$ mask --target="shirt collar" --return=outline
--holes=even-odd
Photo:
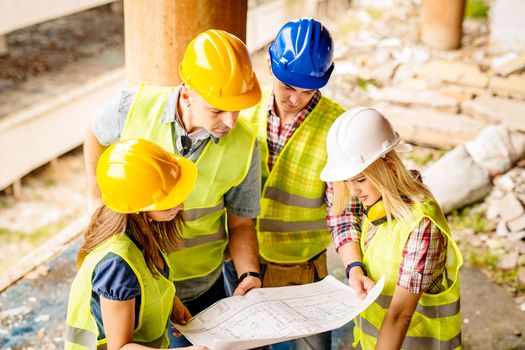
[[[172,90],[168,97],[165,107],[162,114],[161,123],[171,123],[175,122],[176,134],[189,136],[195,142],[199,140],[203,140],[211,137],[212,141],[217,145],[219,141],[219,138],[212,136],[207,130],[203,129],[194,132],[189,135],[182,125],[180,117],[178,114],[177,105],[179,97],[182,84],[180,84]]]

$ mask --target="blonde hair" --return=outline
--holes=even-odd
[[[181,229],[184,224],[184,214],[181,210],[174,219],[170,221],[162,222],[153,221],[149,220],[145,212],[141,212],[136,214],[122,214],[111,210],[103,205],[95,211],[87,228],[84,234],[84,241],[77,255],[77,267],[80,267],[86,256],[102,243],[113,236],[124,233],[128,229],[134,234],[134,238],[141,247],[148,268],[155,277],[159,276],[158,270],[153,263],[162,257],[158,248],[165,252],[172,251],[178,247],[180,242],[180,233]]]
[[[421,204],[428,199],[433,197],[428,187],[415,177],[404,165],[395,151],[390,151],[385,156],[378,159],[368,166],[362,173],[381,194],[384,204],[388,220],[392,218],[399,219],[412,217],[411,204]],[[345,209],[349,202],[351,194],[344,181],[333,183],[334,194],[332,210],[335,215],[339,214]]]

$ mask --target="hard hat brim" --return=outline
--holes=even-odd
[[[202,92],[197,89],[190,84],[189,87],[193,90],[197,92],[202,98],[212,106],[220,110],[227,111],[240,111],[254,106],[258,104],[262,97],[261,89],[258,81],[254,73],[253,80],[254,78],[253,86],[252,90],[243,94],[239,95],[231,96],[212,96]]]
[[[274,61],[270,53],[270,57],[272,72],[277,79],[283,83],[291,86],[303,89],[316,90],[321,88],[325,86],[328,82],[332,72],[334,68],[334,64],[326,71],[324,75],[320,77],[316,77],[304,75],[300,75],[296,73],[292,73],[285,70],[279,67],[278,63]]]
[[[180,167],[180,175],[176,183],[165,198],[163,200],[144,211],[159,210],[166,210],[174,208],[186,200],[193,190],[197,176],[197,167],[192,161],[180,156],[171,155]]]

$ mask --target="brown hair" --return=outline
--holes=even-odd
[[[404,165],[395,151],[390,151],[385,156],[378,159],[366,168],[362,173],[381,194],[384,203],[387,216],[389,220],[393,217],[399,219],[412,216],[411,205],[415,203],[421,204],[433,196],[428,187],[416,178]],[[348,204],[350,199],[350,192],[344,182],[340,181],[333,184],[334,191],[333,210],[334,214],[340,214]]]
[[[148,219],[145,212],[141,212],[136,214],[122,214],[111,210],[102,204],[95,212],[84,234],[84,241],[77,255],[77,267],[80,267],[86,256],[102,243],[106,240],[116,235],[124,233],[128,229],[133,232],[135,240],[142,247],[142,251],[146,263],[153,276],[158,277],[158,271],[154,264],[154,262],[161,258],[159,248],[165,252],[172,251],[179,246],[181,229],[184,224],[184,214],[181,210],[173,220],[165,222],[152,221]]]

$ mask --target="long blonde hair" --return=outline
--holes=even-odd
[[[362,173],[381,194],[384,204],[386,213],[389,221],[392,217],[396,219],[407,218],[412,218],[411,204],[421,204],[428,199],[433,197],[428,187],[416,178],[404,165],[395,150],[389,152],[383,157],[379,158],[366,168]],[[335,215],[340,214],[347,206],[350,200],[351,194],[347,186],[344,181],[333,182],[334,196],[332,210]]]
[[[153,276],[158,277],[158,271],[154,264],[161,256],[159,249],[165,252],[174,250],[179,246],[181,229],[184,224],[184,214],[181,210],[173,220],[165,222],[152,221],[148,219],[145,212],[141,212],[136,214],[122,214],[111,210],[103,205],[95,211],[87,228],[84,234],[84,241],[77,255],[77,268],[81,265],[87,255],[103,242],[115,235],[123,233],[128,229],[134,234],[134,238],[141,247],[147,265]]]

